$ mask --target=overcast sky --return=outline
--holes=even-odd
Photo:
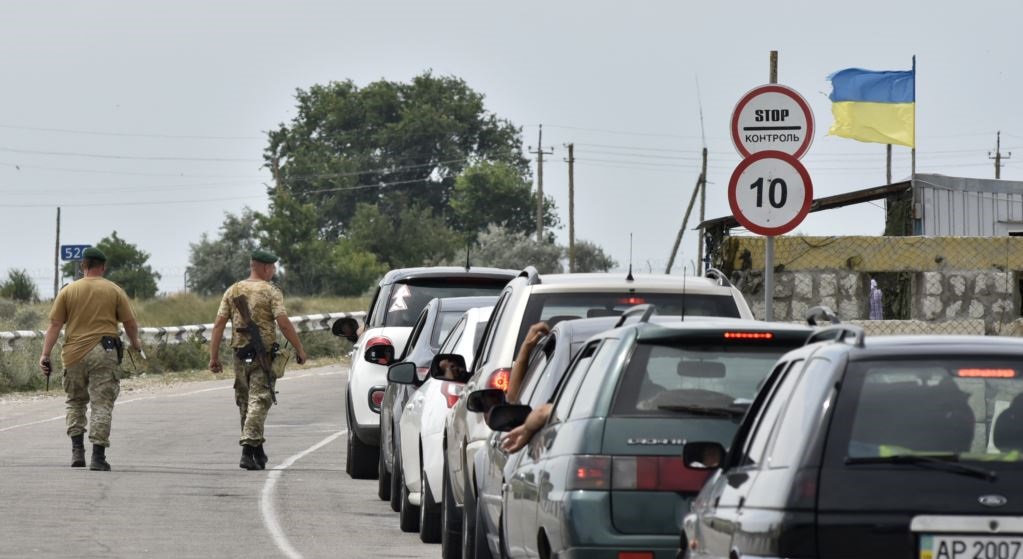
[[[1003,163],[1002,179],[1023,180],[1023,74],[1020,70],[1022,3],[1017,1],[694,2],[358,0],[269,2],[59,0],[8,4],[0,20],[0,232],[7,246],[0,253],[0,280],[12,269],[27,269],[45,298],[52,296],[56,206],[62,207],[61,244],[93,244],[113,231],[150,254],[163,292],[182,291],[190,247],[204,232],[215,236],[226,212],[266,208],[267,171],[261,167],[266,131],[294,117],[294,90],[345,78],[362,86],[379,79],[406,81],[426,70],[459,77],[486,97],[486,109],[523,127],[524,144],[536,148],[538,125],[543,124],[543,146],[555,150],[545,161],[545,192],[555,198],[565,227],[557,235],[567,245],[567,142],[575,143],[576,236],[602,245],[625,269],[629,256],[629,233],[634,235],[633,261],[638,271],[663,272],[698,173],[704,134],[709,152],[707,219],[729,214],[726,192],[729,176],[740,159],[729,138],[729,118],[738,99],[751,88],[769,81],[769,51],[779,50],[779,82],[798,90],[811,104],[818,131],[804,160],[818,198],[885,184],[884,147],[826,135],[832,121],[826,76],[847,66],[887,71],[908,69],[917,55],[917,171],[993,179],[996,130],[1002,130],[1002,151],[1015,153]],[[879,202],[809,216],[795,232],[813,235],[882,233],[884,212]],[[894,180],[910,175],[909,149],[895,147]],[[688,230],[678,262],[688,264],[696,259],[695,235]]]

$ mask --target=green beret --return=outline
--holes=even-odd
[[[105,262],[107,259],[104,253],[100,249],[93,247],[88,247],[83,251],[82,255],[83,259],[95,260]]]
[[[273,264],[278,261],[278,257],[274,254],[265,250],[259,249],[251,252],[251,260],[269,264]]]

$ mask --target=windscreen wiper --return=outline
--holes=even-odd
[[[686,404],[663,404],[657,406],[658,409],[667,411],[691,413],[695,415],[702,415],[732,418],[741,418],[745,413],[746,409],[730,408],[714,407]]]
[[[845,464],[849,465],[870,464],[907,464],[979,478],[994,482],[998,477],[996,472],[951,461],[959,459],[953,454],[944,454],[939,457],[932,455],[899,454],[885,457],[846,457]]]

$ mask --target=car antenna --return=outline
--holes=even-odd
[[[630,231],[630,238],[629,261],[629,269],[628,274],[626,278],[627,281],[634,281],[632,270],[632,251],[633,239],[633,235]]]
[[[471,241],[467,241],[466,256],[466,262],[465,267],[466,271],[470,271],[470,257]]]
[[[682,296],[683,294],[681,309],[681,319],[684,323],[685,318],[686,296],[686,286],[687,274],[688,270],[686,266],[683,266],[683,273]]]

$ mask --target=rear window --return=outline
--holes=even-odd
[[[538,321],[546,321],[552,327],[561,320],[619,315],[632,306],[642,304],[653,304],[657,309],[658,314],[667,315],[683,315],[683,297],[681,293],[604,293],[594,292],[580,293],[552,293],[536,294],[530,297],[516,341],[516,348],[520,346],[530,326]],[[688,316],[706,316],[739,318],[740,314],[732,295],[685,294],[684,314]]]
[[[393,327],[412,326],[422,309],[434,298],[481,296],[498,296],[509,279],[492,278],[454,277],[448,278],[415,279],[395,284],[391,287],[385,313],[383,325]]]
[[[639,343],[636,347],[620,382],[612,409],[612,415],[639,416],[713,416],[736,419],[740,418],[750,404],[760,384],[780,357],[795,346],[789,345],[752,346],[736,344],[678,345],[660,345]]]
[[[915,359],[911,361],[900,360],[859,362],[851,364],[846,376],[859,386],[850,391],[856,399],[847,446],[849,458],[870,458],[906,455],[925,455],[957,461],[1023,461],[1023,362],[981,359],[955,359],[927,360]]]

